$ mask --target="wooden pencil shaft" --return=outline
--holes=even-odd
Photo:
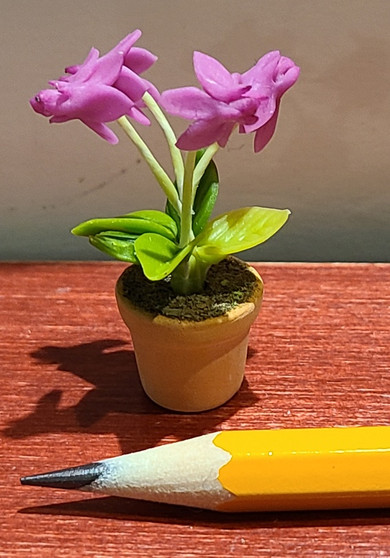
[[[78,488],[89,491],[153,501],[171,503],[229,512],[252,511],[386,507],[390,505],[390,427],[370,427],[273,430],[224,431],[105,460],[92,464],[22,479],[22,483],[44,486],[57,486],[63,488]]]
[[[361,507],[386,507],[390,505],[390,427],[356,427],[351,428],[295,429],[259,431],[237,431],[223,432],[216,436],[214,444],[232,454],[232,459],[219,472],[219,482],[237,497],[219,507],[225,511],[259,510],[322,509]]]

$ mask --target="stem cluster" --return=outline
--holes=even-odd
[[[179,247],[183,248],[193,241],[194,235],[192,227],[193,205],[198,185],[208,165],[218,149],[218,144],[213,144],[208,147],[196,165],[196,151],[189,151],[184,160],[182,152],[176,146],[177,139],[174,132],[159,105],[147,91],[143,96],[143,100],[156,120],[163,132],[167,141],[171,157],[175,180],[172,180],[153,154],[126,116],[119,118],[118,123],[137,148],[157,180],[167,199],[180,217],[180,232]],[[207,268],[199,262],[194,254],[190,254],[179,266],[172,275],[172,286],[176,292],[187,294],[201,288]]]

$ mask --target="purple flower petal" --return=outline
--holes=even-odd
[[[180,149],[191,151],[193,150],[197,150],[217,142],[223,147],[225,146],[234,126],[234,123],[228,123],[223,120],[216,118],[211,120],[197,120],[187,128],[187,129],[179,138],[176,145]]]
[[[138,29],[136,29],[121,40],[108,54],[112,52],[117,52],[121,54],[125,57],[129,51],[138,39],[142,36],[142,32]]]
[[[42,90],[34,97],[30,99],[30,103],[32,107],[36,112],[45,116],[51,116],[56,113],[58,106],[62,99],[67,100],[68,96],[64,95],[64,97],[58,90],[50,89]]]
[[[72,88],[69,100],[61,106],[61,112],[58,114],[67,114],[72,117],[95,122],[109,122],[115,120],[128,113],[133,105],[132,101],[123,93],[110,86],[96,84],[93,86]]]
[[[262,150],[269,142],[272,138],[276,128],[277,121],[279,109],[279,105],[278,105],[272,117],[262,126],[256,131],[254,141],[254,150],[256,153]]]
[[[220,126],[220,129],[218,137],[216,141],[220,145],[223,149],[226,145],[235,126],[235,122],[227,122]]]
[[[158,90],[154,85],[154,84],[144,78],[142,78],[145,86],[146,91],[158,102],[160,101],[160,94]],[[143,101],[142,104],[143,105],[144,105]]]
[[[226,144],[235,124],[239,124],[241,133],[255,132],[255,151],[261,150],[271,138],[275,129],[280,98],[286,90],[294,84],[299,74],[299,70],[292,60],[281,56],[279,51],[272,51],[259,59],[255,65],[243,74],[231,73],[217,60],[200,52],[194,52],[194,64],[195,72],[204,90],[204,92],[192,87],[186,87],[163,92],[161,98],[163,107],[170,113],[192,121],[187,130],[181,135],[177,144],[180,148],[190,150],[208,146],[216,140],[222,147]]]
[[[52,116],[49,120],[50,123],[63,123],[73,119],[67,116]]]
[[[192,120],[199,119],[210,119],[222,116],[228,119],[232,118],[238,114],[237,110],[227,104],[223,103],[212,98],[205,92],[195,87],[182,87],[184,88],[173,89],[165,91],[161,94],[161,106],[171,114],[179,116],[183,118]]]
[[[81,120],[82,122],[94,131],[100,136],[111,144],[115,144],[119,141],[117,137],[114,133],[109,127],[102,123],[98,122],[94,122],[85,120]],[[63,123],[73,119],[66,116],[57,116],[50,118],[50,123]]]
[[[114,84],[114,87],[121,91],[126,95],[134,102],[139,101],[147,90],[148,88],[148,82],[141,77],[137,74],[128,68],[123,66],[117,79]]]
[[[79,65],[70,66],[64,69],[68,73],[72,75],[60,77],[58,81],[64,81],[71,82],[75,81],[82,82],[88,80],[99,58],[99,52],[96,48],[92,48],[83,63]]]
[[[274,96],[270,97],[265,97],[257,101],[259,101],[254,115],[255,117],[254,121],[250,122],[245,122],[242,130],[246,133],[250,133],[259,129],[260,127],[265,125],[272,117],[276,109],[276,101]]]
[[[116,80],[120,74],[123,62],[123,55],[115,51],[111,51],[111,52],[102,57],[96,62],[94,67],[88,80],[88,84],[99,83],[112,85]]]
[[[277,74],[275,77],[275,83],[280,97],[297,81],[300,72],[300,68],[295,65],[293,61],[285,57],[281,57],[280,61],[277,68]]]
[[[217,60],[203,53],[195,51],[193,56],[193,60],[195,73],[204,90],[213,98],[221,101],[228,102],[239,99],[241,95],[250,89],[250,86],[241,84],[238,80],[239,74],[232,74]]]
[[[257,123],[258,119],[256,116],[256,112],[258,108],[258,100],[251,98],[244,97],[230,103],[230,108],[235,110],[235,114],[234,117],[236,121],[242,124],[252,124]]]
[[[135,30],[123,39],[105,55],[100,58],[98,49],[92,48],[82,64],[69,66],[65,70],[69,74],[48,82],[55,88],[40,91],[34,98],[30,99],[30,104],[35,111],[50,118],[50,122],[57,123],[63,122],[73,119],[79,119],[110,143],[114,143],[118,141],[116,136],[105,124],[126,115],[130,116],[140,123],[146,125],[150,124],[149,120],[140,110],[144,105],[142,97],[147,90],[157,99],[159,95],[158,90],[148,81],[140,77],[137,73],[150,67],[157,58],[145,49],[136,48],[131,51],[134,44],[142,34],[140,30]],[[125,59],[132,65],[133,70],[126,66]]]
[[[242,75],[242,83],[249,84],[253,87],[259,88],[272,85],[273,81],[274,73],[281,56],[279,51],[271,51],[259,59],[256,64]]]
[[[81,121],[90,128],[105,140],[112,144],[117,144],[119,140],[113,131],[106,125],[100,122],[95,122],[83,120]]]
[[[139,123],[146,126],[150,125],[150,121],[143,113],[140,109],[135,106],[130,109],[130,111],[126,114],[130,117]]]
[[[134,72],[140,74],[144,72],[150,68],[158,58],[156,56],[147,50],[139,47],[133,47],[125,56],[124,61],[124,65]]]

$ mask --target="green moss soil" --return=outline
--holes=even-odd
[[[182,320],[198,321],[223,315],[241,303],[250,301],[258,288],[258,281],[254,274],[250,271],[245,263],[236,258],[230,257],[210,267],[202,292],[184,296],[176,294],[170,286],[169,279],[156,282],[146,279],[140,266],[134,265],[126,269],[122,275],[122,293],[135,306],[144,311],[153,315],[160,314],[170,318]]]

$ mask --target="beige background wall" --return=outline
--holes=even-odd
[[[129,32],[138,27],[145,33],[139,43],[159,55],[159,61],[148,75],[161,89],[195,83],[192,68],[192,50],[201,50],[218,58],[232,71],[244,71],[266,52],[278,48],[302,67],[300,82],[285,97],[275,138],[261,154],[253,155],[250,137],[237,136],[217,158],[222,182],[218,212],[246,205],[289,207],[293,213],[290,223],[271,241],[246,255],[252,260],[389,261],[390,93],[390,0],[0,0],[0,55],[2,90],[1,109],[1,178],[0,259],[93,259],[101,256],[86,241],[70,236],[69,229],[83,219],[162,205],[162,198],[144,165],[138,162],[138,155],[126,139],[113,148],[78,122],[51,125],[31,110],[27,100],[50,80],[59,76],[66,65],[81,62],[92,45],[105,52]],[[158,152],[160,134],[152,129],[147,135]]]

